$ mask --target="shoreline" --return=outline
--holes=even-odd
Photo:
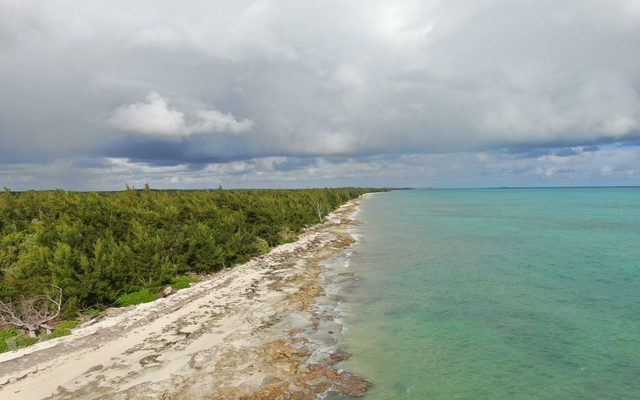
[[[327,222],[307,228],[293,243],[277,246],[271,252],[236,267],[222,271],[205,280],[165,298],[153,302],[111,311],[107,317],[91,325],[86,324],[73,330],[72,335],[0,355],[0,396],[4,399],[82,399],[91,398],[112,399],[173,398],[272,399],[277,398],[314,399],[320,394],[330,392],[360,397],[370,384],[366,379],[338,369],[336,364],[352,356],[334,349],[343,326],[319,306],[318,299],[327,297],[320,276],[326,269],[324,263],[340,256],[354,241],[347,228],[358,223],[350,218],[357,210],[364,195],[347,203],[325,217]]]

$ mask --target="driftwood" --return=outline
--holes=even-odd
[[[0,301],[0,321],[6,324],[12,325],[18,328],[27,330],[30,337],[37,337],[38,331],[45,330],[49,334],[53,328],[47,324],[53,320],[60,314],[62,301],[62,289],[54,285],[49,285],[58,290],[58,296],[54,298],[46,294],[14,302],[10,299],[6,301]]]

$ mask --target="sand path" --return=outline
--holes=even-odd
[[[336,337],[343,327],[315,301],[325,295],[318,278],[324,269],[322,262],[337,256],[353,242],[346,229],[355,222],[349,219],[359,204],[355,199],[329,215],[326,223],[310,228],[293,243],[277,247],[270,253],[231,269],[225,270],[189,288],[157,301],[127,308],[110,310],[109,316],[93,324],[80,326],[69,336],[40,343],[28,348],[0,355],[0,396],[3,400],[56,399],[274,399],[278,398],[311,399],[329,390],[339,393],[361,396],[368,386],[367,380],[336,369],[334,364],[351,356],[335,350]],[[351,274],[344,273],[344,280],[354,279]]]

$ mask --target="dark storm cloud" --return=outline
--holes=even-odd
[[[284,161],[278,162],[274,164],[274,169],[280,171],[293,171],[318,165],[317,159],[313,158],[307,158],[287,157]]]
[[[0,154],[0,164],[20,164],[25,163],[32,164],[45,165],[50,163],[56,159],[56,155],[48,152],[43,149],[31,149],[33,150],[22,149],[15,151],[7,150]]]
[[[522,159],[537,158],[545,156],[568,157],[575,156],[584,153],[599,151],[600,147],[591,145],[592,146],[570,147],[520,147],[504,149],[501,153],[509,156],[514,159]]]
[[[72,160],[72,165],[77,168],[102,168],[107,166],[107,164],[104,159],[105,158],[99,157],[84,156],[80,156]]]
[[[627,140],[620,142],[619,141],[619,145],[627,147],[639,147],[640,145],[640,139],[636,139],[638,140]]]
[[[152,165],[165,166],[169,165],[223,163],[250,158],[253,153],[257,156],[265,156],[259,152],[250,153],[244,140],[232,137],[217,140],[195,139],[183,139],[179,141],[174,141],[151,138],[130,136],[115,141],[107,145],[95,153],[99,156],[118,158],[126,158],[133,162],[143,162]]]

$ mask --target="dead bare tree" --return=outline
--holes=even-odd
[[[324,211],[324,205],[317,199],[315,199],[313,204],[317,215],[319,219],[320,222],[322,222],[323,215]]]
[[[47,324],[53,320],[60,314],[62,301],[62,289],[54,285],[49,285],[58,290],[58,295],[55,299],[46,294],[14,302],[11,300],[4,302],[0,300],[0,321],[14,326],[21,329],[26,329],[30,337],[37,337],[37,333],[44,329],[49,334],[53,328]]]

